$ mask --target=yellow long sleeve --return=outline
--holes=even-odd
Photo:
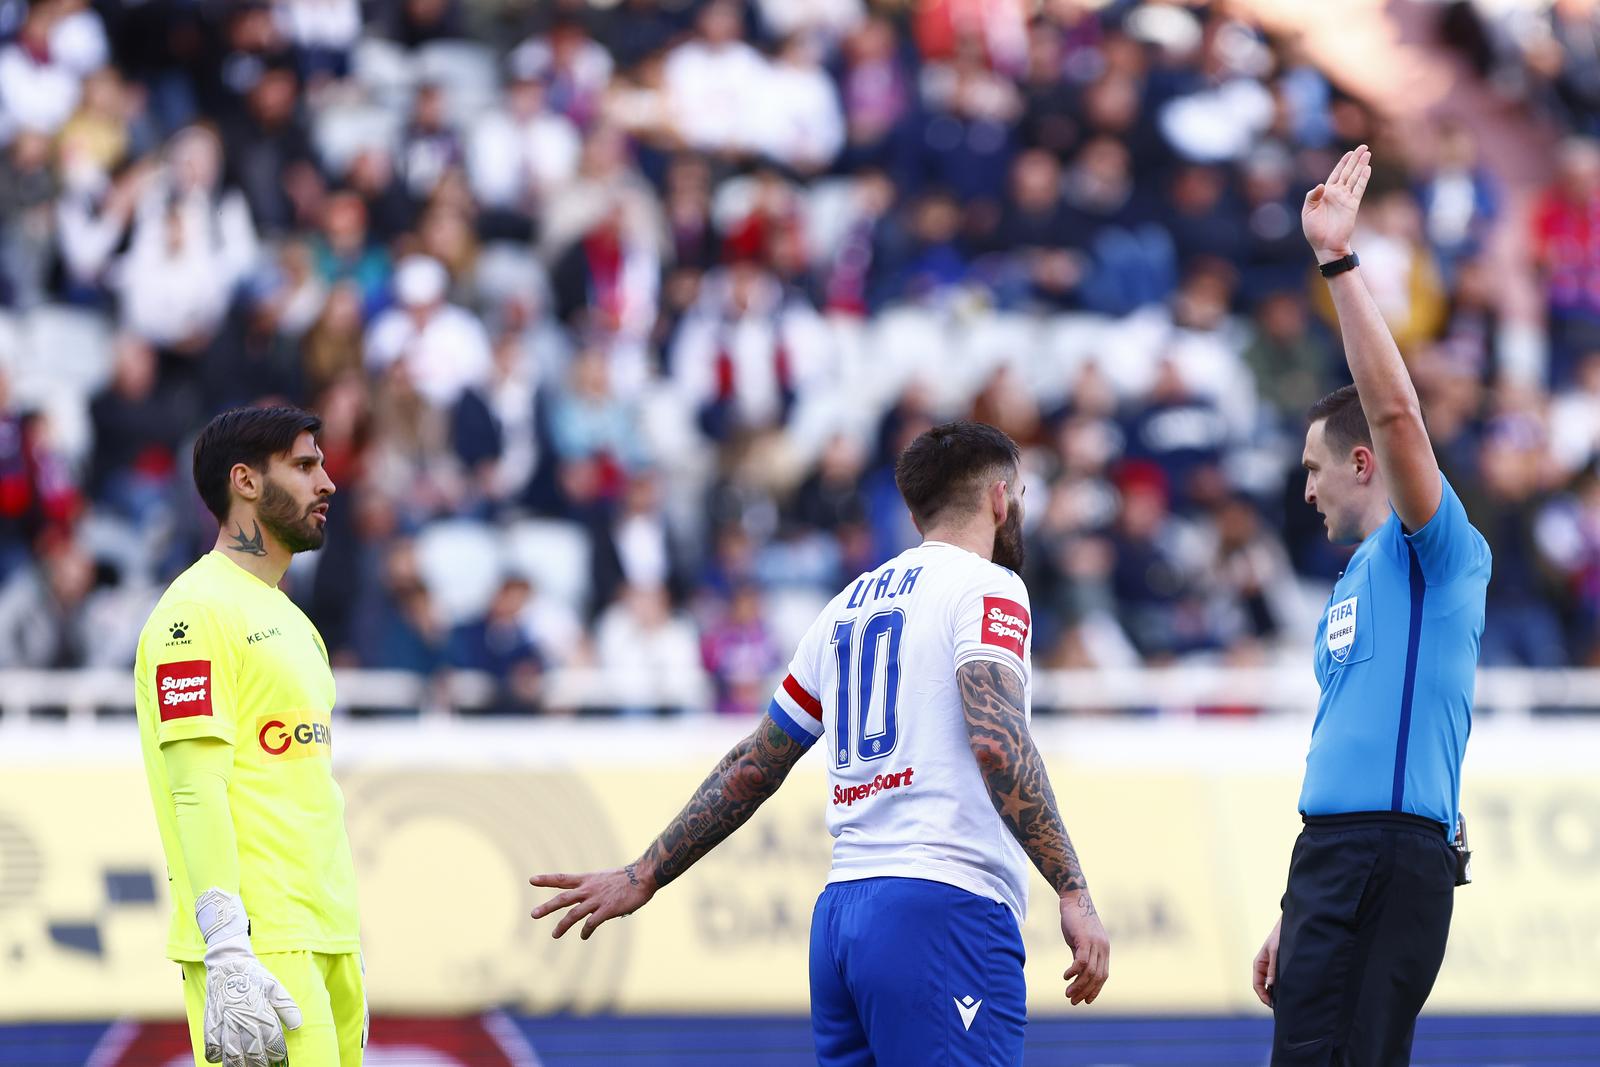
[[[227,794],[233,766],[233,746],[217,738],[202,737],[172,742],[161,747],[174,808],[177,835],[190,883],[197,895],[213,887],[237,896],[241,890],[237,842]]]

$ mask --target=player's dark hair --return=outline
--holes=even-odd
[[[1331,452],[1337,457],[1342,458],[1358,445],[1372,447],[1373,441],[1369,426],[1355,384],[1350,384],[1335,390],[1313,404],[1307,414],[1308,424],[1325,419],[1324,438]]]
[[[195,486],[208,509],[221,522],[226,522],[230,507],[230,472],[235,464],[243,463],[259,471],[265,471],[271,457],[288,452],[300,434],[308,431],[315,435],[321,431],[322,423],[318,416],[294,406],[234,407],[215,416],[199,434],[193,449],[193,475]]]
[[[990,477],[1015,477],[1020,457],[1018,446],[1006,433],[990,425],[965,419],[934,426],[914,439],[899,456],[895,468],[895,482],[918,527],[924,529],[950,506],[969,506]]]

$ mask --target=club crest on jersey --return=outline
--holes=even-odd
[[[1326,641],[1329,652],[1335,662],[1342,664],[1347,660],[1353,647],[1356,633],[1358,597],[1352,597],[1331,606],[1328,611],[1326,637]]]
[[[155,684],[160,721],[165,722],[186,717],[209,716],[213,714],[211,691],[211,662],[207,660],[190,660],[157,665]]]
[[[1031,621],[1028,611],[1015,601],[1006,598],[985,596],[983,600],[983,610],[981,643],[995,645],[1009,650],[1019,657],[1023,656]]]

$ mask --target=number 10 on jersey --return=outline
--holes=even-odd
[[[858,650],[854,645],[856,619],[836,623],[832,636],[838,670],[836,729],[834,733],[836,768],[846,768],[851,762],[851,743],[854,738],[856,755],[863,761],[885,758],[896,746],[901,639],[905,621],[904,611],[897,608],[873,614],[860,629]],[[874,715],[878,695],[881,694],[881,718]],[[878,686],[880,657],[882,662],[883,684]],[[870,727],[875,720],[881,724],[876,731]]]

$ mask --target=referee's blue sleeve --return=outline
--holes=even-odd
[[[1420,562],[1426,582],[1430,585],[1442,584],[1489,562],[1490,551],[1485,540],[1469,521],[1462,503],[1447,478],[1441,473],[1441,498],[1437,509],[1430,521],[1417,531],[1405,535]]]

